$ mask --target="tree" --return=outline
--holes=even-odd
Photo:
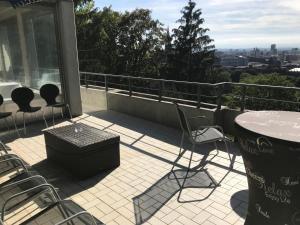
[[[118,24],[121,19],[121,15],[117,12],[112,10],[111,7],[104,7],[101,11],[94,7],[93,1],[77,8],[76,15],[77,35],[79,56],[80,66],[80,70],[93,72],[114,73],[116,72],[116,67],[118,51],[117,48],[116,41],[118,34]]]
[[[219,70],[215,70],[212,72],[212,76],[210,76],[208,81],[210,82],[208,83],[213,83],[230,82],[231,80],[231,76],[230,72],[226,71]]]
[[[203,28],[204,19],[201,17],[202,13],[201,9],[196,9],[196,3],[190,0],[189,0],[188,5],[183,8],[181,12],[183,16],[176,22],[180,23],[179,27],[173,30],[174,46],[175,54],[173,62],[174,67],[177,72],[177,79],[192,81],[198,81],[202,82],[206,80],[206,76],[211,68],[214,61],[214,44],[210,44],[214,41],[206,34],[209,30],[208,28]]]
[[[80,5],[76,9],[76,17],[80,70],[83,71],[119,74],[125,74],[135,76],[160,76],[161,65],[163,60],[162,48],[164,37],[163,29],[161,23],[157,20],[152,19],[150,10],[142,9],[137,9],[131,12],[120,13],[113,10],[109,7],[105,7],[101,10],[94,7],[93,1]]]
[[[145,75],[145,74],[154,76],[159,74],[158,64],[157,59],[158,54],[162,49],[163,39],[163,31],[162,24],[157,20],[153,20],[151,16],[151,11],[146,9],[137,9],[132,12],[126,12],[122,16],[118,27],[119,33],[117,38],[117,42],[119,53],[122,58],[120,60],[121,66],[120,64],[121,71],[125,71],[126,74],[135,75]]]
[[[240,81],[241,74],[242,72],[237,70],[235,71],[233,71],[231,75],[231,79],[233,83],[234,82],[239,83]]]

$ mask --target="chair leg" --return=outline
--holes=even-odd
[[[10,131],[10,129],[8,123],[7,118],[5,118],[5,123],[8,131]]]
[[[71,121],[73,120],[71,119],[73,119],[71,110],[69,104],[66,104],[66,109],[67,107],[68,111]]]
[[[21,137],[17,126],[16,123],[16,121],[17,111],[14,118],[13,115],[11,115],[13,123],[14,123],[15,130],[19,138]]]
[[[26,125],[25,118],[25,114],[23,111],[23,124],[24,132],[23,130],[25,137],[26,135]]]
[[[177,157],[173,163],[171,170],[171,172],[172,174],[175,167],[175,165],[181,157],[183,155],[181,155],[183,147],[184,137],[184,133],[182,133],[180,147],[179,153]]]
[[[41,109],[42,113],[42,116],[46,126],[47,129],[48,127],[48,125],[46,120],[45,115],[44,109]]]
[[[232,168],[233,164],[232,159],[230,155],[228,145],[226,140],[223,140],[225,144],[226,150],[227,151],[230,162],[230,168]]]
[[[189,171],[190,171],[192,159],[195,147],[195,146],[194,142],[191,150],[191,152],[189,162],[187,170],[183,181],[181,185],[180,184],[180,188],[177,200],[179,201],[177,202],[181,202],[180,200],[181,194],[185,184],[186,180],[188,176]]]
[[[51,107],[52,111],[52,118],[53,128],[55,126],[54,113],[54,107]]]
[[[217,142],[214,142],[215,147],[217,151],[217,154],[219,154],[219,150],[218,147]]]
[[[64,117],[63,108],[61,106],[61,111],[60,109],[62,120]]]

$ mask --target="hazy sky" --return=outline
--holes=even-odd
[[[210,35],[215,41],[216,48],[241,48],[264,47],[269,47],[272,43],[276,43],[278,47],[300,47],[300,0],[196,0],[197,7],[201,8],[205,19],[205,26],[210,28]],[[180,16],[180,10],[186,4],[187,0],[95,0],[97,8],[111,5],[113,9],[119,11],[132,10],[136,8],[146,8],[151,9],[153,18],[157,18],[166,26],[172,28],[176,26],[175,22]]]

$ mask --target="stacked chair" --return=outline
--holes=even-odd
[[[4,225],[8,214],[15,216],[15,212],[30,203],[35,203],[35,204],[39,210],[39,212],[24,221],[14,224],[32,225],[47,224],[64,225],[62,224],[91,225],[103,224],[90,214],[84,210],[74,202],[69,200],[62,200],[54,187],[48,183],[46,179],[38,174],[25,164],[23,160],[16,155],[10,153],[10,149],[0,141],[0,219],[0,225]]]

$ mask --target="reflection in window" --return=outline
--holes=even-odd
[[[5,98],[9,98],[12,90],[19,86],[27,86],[33,89],[39,89],[43,84],[50,83],[54,83],[60,87],[60,74],[58,58],[58,50],[57,46],[55,22],[54,15],[54,11],[52,7],[38,6],[25,7],[14,9],[8,5],[1,3],[0,6],[0,92]]]

